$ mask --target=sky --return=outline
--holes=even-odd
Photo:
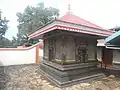
[[[7,18],[10,22],[8,23],[9,29],[7,30],[6,37],[10,39],[12,39],[13,36],[16,36],[17,32],[17,24],[18,26],[16,14],[18,12],[23,12],[27,5],[31,5],[34,6],[40,2],[44,2],[45,6],[47,7],[51,6],[52,7],[58,8],[60,11],[60,16],[63,16],[68,10],[68,4],[70,4],[71,8],[71,12],[76,15],[89,21],[102,27],[106,29],[109,29],[118,26],[120,26],[120,5],[119,7],[120,0],[0,0],[0,8],[2,11],[2,16]]]

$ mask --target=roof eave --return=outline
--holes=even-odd
[[[102,32],[102,30],[97,28],[86,26],[82,25],[69,22],[58,20],[60,19],[56,19],[52,21],[43,26],[39,28],[39,30],[27,36],[29,37],[29,38],[34,36],[37,37],[35,35],[39,33],[40,33],[41,29],[53,23],[54,25],[55,21],[67,23],[65,24],[71,24],[80,26],[87,27],[93,29],[101,30]],[[103,30],[104,32],[105,31],[111,33],[113,32],[107,30]],[[105,37],[109,37],[107,36],[102,36]],[[57,25],[56,23],[55,25]]]
[[[105,39],[105,43],[107,43],[119,36],[120,36],[120,31],[113,33],[112,35]]]
[[[84,25],[80,24],[76,24],[71,22],[64,21],[57,19],[56,20],[56,21],[65,22],[66,23],[70,23],[75,25],[79,25],[91,28],[96,29],[107,31],[112,33],[114,32],[109,30],[103,29],[101,29],[97,28]]]
[[[42,26],[37,29],[38,30],[32,33],[28,34],[28,38],[29,37],[40,30],[41,29],[50,24],[58,20],[55,19]]]

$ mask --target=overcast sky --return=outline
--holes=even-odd
[[[7,37],[10,39],[12,39],[12,36],[16,36],[17,30],[17,20],[16,13],[19,12],[23,12],[26,6],[29,5],[35,6],[38,3],[42,1],[42,3],[43,1],[46,7],[51,6],[59,9],[60,11],[60,16],[64,15],[68,10],[68,4],[71,4],[71,9],[72,13],[96,24],[103,27],[107,29],[112,28],[116,26],[120,26],[120,0],[0,0],[0,9],[2,9],[3,15],[3,16],[7,17],[8,20],[10,20],[9,24],[9,28],[6,34],[6,38]]]

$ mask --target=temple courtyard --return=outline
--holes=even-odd
[[[86,82],[80,83],[63,88],[59,88],[53,84],[47,79],[42,75],[40,73],[40,66],[36,64],[32,64],[30,65],[22,65],[12,66],[0,67],[0,90],[120,90],[119,88],[120,86],[120,78],[115,77],[114,75],[109,75],[111,76],[101,78],[96,80],[92,80],[88,82]],[[117,88],[119,89],[116,89]]]

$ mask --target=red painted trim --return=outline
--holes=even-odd
[[[79,24],[72,23],[70,22],[64,21],[57,19],[56,19],[52,21],[47,24],[46,24],[43,26],[39,28],[39,30],[46,26],[54,22],[55,21],[57,21],[67,23],[77,25],[81,25]],[[115,32],[113,31],[108,30],[104,29],[101,29],[88,26],[82,25],[81,26],[89,27],[90,28],[97,29],[108,32],[113,33]],[[30,33],[29,35],[28,33],[28,37],[30,37],[34,36],[34,33]],[[39,33],[40,31],[37,32]]]
[[[58,21],[68,23],[76,25],[79,25],[91,28],[95,29],[99,29],[100,30],[109,32],[113,33],[114,31],[107,30],[105,29],[101,29],[92,27],[79,24],[77,24],[70,22],[59,20],[55,20]]]
[[[38,28],[38,30],[39,30],[44,27],[54,22],[54,21],[58,21],[55,19],[50,22]],[[32,32],[28,34],[28,36],[32,35],[34,32]]]
[[[43,31],[37,33],[30,37],[30,36],[28,37],[32,38],[36,36],[34,35],[36,35],[49,30],[56,27],[58,25],[55,25],[45,30],[41,30]]]
[[[75,29],[76,32],[76,30],[83,31],[82,29],[81,29],[68,27],[67,26],[63,26],[59,25],[58,27],[68,28],[71,29]],[[111,35],[109,34],[102,33],[91,31],[87,30],[83,30],[85,31],[95,33],[105,35]],[[88,34],[89,34],[89,33],[88,32]]]
[[[39,30],[46,26],[54,22],[54,21],[64,22],[64,23],[74,24],[74,25],[80,25],[80,24],[76,24],[71,22],[63,21],[62,20],[56,19],[48,23],[48,24],[46,24],[45,25],[39,28]],[[81,25],[81,26],[85,26],[85,27],[93,28],[93,29],[99,29],[99,30],[106,31],[106,32],[114,33],[114,31],[106,30],[106,29],[99,29],[99,28],[89,27],[89,26]],[[33,35],[32,35],[32,33],[28,34],[29,37],[31,37],[34,36],[34,32]],[[41,31],[38,31],[38,33]],[[32,36],[31,36],[32,35]]]
[[[39,31],[39,32],[35,34],[33,33],[35,35],[32,36],[35,36],[37,34],[47,31],[50,29],[51,29],[56,26],[53,26],[45,30]],[[32,37],[31,35],[28,37]]]
[[[58,29],[60,28],[58,27],[63,28],[74,29],[74,31],[78,30],[82,33],[84,33],[91,34],[91,33],[96,35],[99,34],[101,34],[101,36],[108,36],[112,34],[113,33],[109,34],[101,33],[92,31],[86,30],[83,31],[82,29],[70,27],[59,25],[55,25],[51,27],[46,29],[47,30],[42,30],[42,31],[37,33],[32,36],[29,37],[32,38],[33,38],[39,35],[41,35],[41,33],[45,34],[43,33],[51,29],[56,30],[52,28],[55,28],[55,26],[57,30]],[[68,30],[66,31],[70,31],[72,30]],[[86,33],[89,32],[90,32],[90,33]],[[63,29],[63,30],[64,30],[65,29]],[[52,31],[53,30],[51,30],[51,31]]]

